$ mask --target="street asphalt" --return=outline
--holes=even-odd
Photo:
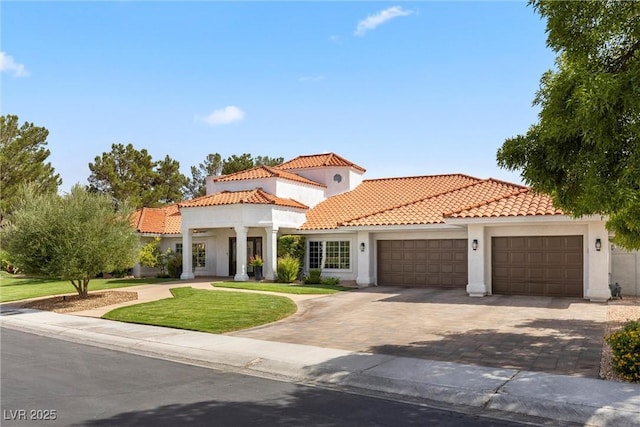
[[[0,322],[2,327],[115,350],[230,371],[293,381],[304,384],[325,386],[423,401],[441,405],[453,404],[473,408],[481,408],[595,426],[640,426],[640,384],[617,383],[598,379],[459,364],[455,363],[343,350],[288,343],[283,343],[142,325],[130,324],[94,318],[8,307],[3,310]]]

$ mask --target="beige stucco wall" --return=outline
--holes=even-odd
[[[628,251],[614,245],[610,245],[611,249],[611,276],[610,283],[619,283],[622,288],[622,296],[640,296],[640,251]]]

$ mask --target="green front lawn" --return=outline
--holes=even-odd
[[[15,277],[4,275],[0,277],[0,302],[5,302],[37,297],[71,293],[76,293],[75,289],[69,281],[65,281],[54,279],[31,278]],[[131,279],[115,279],[94,279],[89,282],[89,292],[100,290],[127,287],[139,285],[174,281],[177,279],[161,279],[153,278]]]
[[[221,282],[211,284],[215,287],[218,287],[249,290],[255,290],[294,294],[331,294],[339,292],[352,290],[352,288],[330,285],[299,285],[276,283],[262,283],[240,282]]]
[[[213,291],[186,287],[170,289],[174,297],[156,301],[115,309],[101,316],[105,319],[199,331],[213,333],[224,333],[253,327],[279,320],[296,312],[297,308],[294,302],[285,297],[251,293]]]

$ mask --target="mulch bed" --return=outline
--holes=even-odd
[[[57,312],[58,313],[65,313],[88,310],[105,306],[116,304],[133,300],[137,300],[138,296],[137,292],[111,291],[101,292],[90,293],[88,297],[83,299],[78,294],[72,295],[59,296],[32,301],[22,304],[22,307],[27,308]]]

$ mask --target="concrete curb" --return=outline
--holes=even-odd
[[[131,324],[93,318],[14,308],[0,315],[0,326],[12,329],[115,350],[182,362],[321,385],[362,390],[449,404],[535,416],[550,419],[596,426],[640,426],[640,384],[618,383],[594,379],[477,366],[317,347],[295,344],[280,343],[152,326]]]

